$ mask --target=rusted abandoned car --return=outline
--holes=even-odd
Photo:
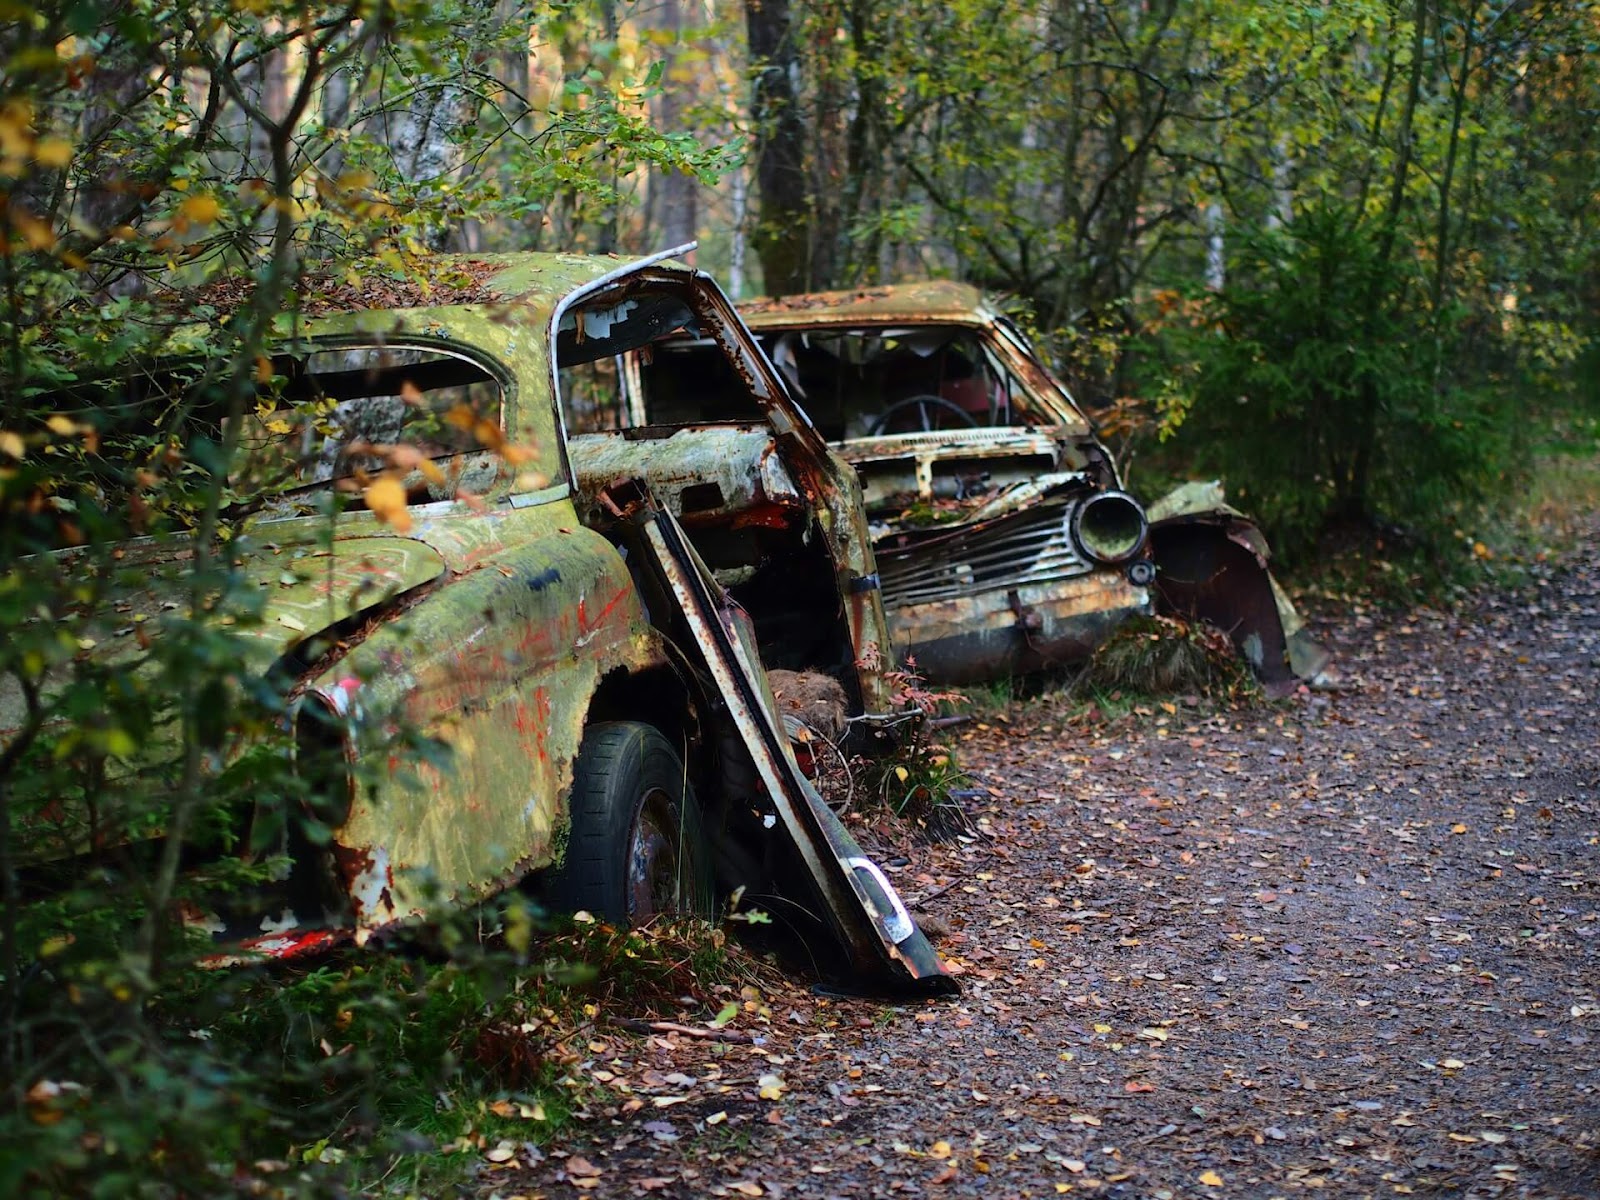
[[[862,982],[939,989],[949,982],[885,875],[860,850],[796,765],[768,682],[768,668],[813,672],[834,681],[861,729],[884,714],[884,683],[872,665],[885,635],[854,478],[795,406],[709,277],[665,261],[552,255],[436,259],[430,268],[459,282],[451,305],[367,311],[325,302],[277,352],[244,436],[259,456],[276,454],[290,476],[241,527],[238,552],[263,589],[263,618],[237,633],[249,670],[289,691],[301,758],[325,769],[331,845],[286,842],[291,868],[254,927],[213,920],[219,942],[274,956],[371,934],[441,904],[470,905],[537,872],[553,901],[622,921],[702,906],[713,885],[782,897],[836,940]],[[590,367],[689,333],[713,348],[704,370],[728,403],[718,419],[568,436],[563,411],[579,426]],[[101,643],[137,664],[130,612],[158,619],[181,574],[181,546],[148,539],[118,548],[116,604]],[[402,722],[446,748],[445,761],[357,774]],[[409,507],[385,512],[330,502],[355,476],[396,480]],[[84,831],[57,809],[56,849],[80,848]],[[16,692],[0,693],[0,729],[21,723]],[[145,403],[162,386],[160,372],[144,375],[128,398]]]
[[[1259,531],[1212,493],[1189,489],[1168,498],[1157,522],[1121,486],[1116,466],[1086,417],[1013,323],[969,285],[935,282],[748,302],[740,310],[822,433],[858,471],[874,539],[883,599],[897,656],[914,656],[919,671],[934,681],[964,684],[1082,660],[1125,617],[1158,608],[1202,616],[1227,629],[1269,687],[1284,687],[1295,678]],[[631,365],[629,421],[645,425],[688,407],[710,414],[722,401],[716,392],[690,383],[711,347],[703,340],[678,339]]]

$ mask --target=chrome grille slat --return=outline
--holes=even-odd
[[[901,551],[883,550],[877,556],[884,604],[890,607],[958,598],[982,591],[1038,584],[1085,574],[1094,568],[1074,547],[1066,528],[1067,503],[1056,502],[1035,507],[984,528],[953,534],[948,540]]]

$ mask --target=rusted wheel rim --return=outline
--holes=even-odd
[[[656,915],[683,912],[686,906],[683,891],[683,874],[679,850],[680,829],[671,801],[665,792],[654,788],[642,799],[629,842],[627,885],[628,914],[631,923],[641,923]]]

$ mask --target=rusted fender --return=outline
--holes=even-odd
[[[385,625],[311,683],[306,701],[324,704],[350,725],[352,758],[388,764],[352,801],[348,818],[334,833],[333,852],[356,919],[357,940],[397,920],[423,914],[436,904],[471,904],[553,860],[589,701],[602,678],[615,669],[630,672],[667,664],[660,636],[650,625],[626,566],[609,541],[579,524],[571,505],[565,501],[504,513],[499,534],[473,546],[456,525],[419,528],[462,573],[401,620]],[[449,747],[446,763],[413,762],[387,745],[401,722]]]
[[[1293,690],[1299,683],[1320,684],[1328,680],[1331,654],[1311,636],[1297,610],[1269,570],[1270,549],[1262,532],[1250,518],[1227,503],[1219,481],[1185,483],[1149,507],[1150,543],[1158,568],[1155,590],[1157,612],[1206,621],[1227,632],[1269,694],[1280,695]]]
[[[860,983],[898,992],[949,994],[959,990],[881,869],[865,854],[796,764],[764,669],[757,654],[748,618],[712,577],[677,522],[654,497],[642,512],[634,513],[655,564],[671,588],[774,807],[777,820],[799,854],[827,912],[830,925],[848,955]]]

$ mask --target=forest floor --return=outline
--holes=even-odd
[[[481,1194],[829,1197],[976,1196],[1272,1197],[1319,1189],[1327,1196],[1600,1197],[1600,554],[1593,550],[1510,591],[1488,593],[1455,613],[1345,611],[1324,630],[1345,675],[1343,690],[1237,711],[1154,703],[1119,720],[1085,723],[1049,699],[1012,707],[966,732],[960,761],[989,792],[970,838],[913,848],[896,884],[946,928],[940,946],[964,988],[959,998],[897,1005],[819,996],[797,981],[762,980],[718,1041],[672,1032],[597,1037],[582,1068],[606,1087],[555,1145],[514,1147],[477,1179]]]

